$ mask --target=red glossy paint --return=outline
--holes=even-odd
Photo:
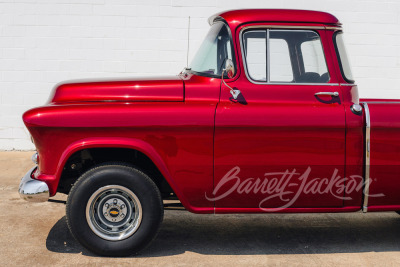
[[[343,178],[345,174],[345,114],[344,105],[339,103],[325,104],[317,100],[314,94],[323,91],[340,91],[339,85],[326,86],[310,85],[267,85],[250,83],[245,75],[241,75],[237,80],[231,82],[229,86],[238,88],[247,102],[247,106],[229,101],[231,95],[225,90],[221,90],[221,99],[217,109],[216,118],[215,145],[215,186],[219,183],[224,176],[232,167],[237,166],[241,168],[240,179],[255,178],[264,178],[264,173],[282,172],[295,169],[297,173],[303,174],[310,166],[312,170],[308,179],[331,177],[337,168],[337,175]],[[265,193],[252,194],[250,198],[238,193],[232,194],[228,197],[216,202],[217,213],[219,208],[257,208],[265,197]],[[315,195],[309,194],[300,194],[295,203],[290,207],[297,208],[320,207],[339,207],[343,206],[343,200],[328,194],[318,195],[319,201],[315,203]],[[289,188],[293,193],[288,195],[284,198],[276,198],[266,201],[263,207],[268,208],[280,207],[287,203],[286,198],[294,198],[296,194],[301,188],[302,182],[296,179],[292,179],[294,185]],[[251,26],[259,27],[263,24],[247,24],[238,28],[236,32],[236,43],[239,43],[239,33],[242,28]],[[233,180],[220,190],[224,192],[234,184]],[[329,59],[328,64],[330,72],[334,73],[333,67]],[[336,76],[332,75],[331,84],[337,84]],[[324,31],[319,31],[321,38],[325,40]],[[287,176],[283,176],[279,180],[288,180]],[[244,74],[243,63],[240,71]],[[244,61],[239,53],[240,62]]]
[[[364,177],[364,166],[365,142],[364,138],[365,128],[364,129],[365,122],[364,117],[362,118],[351,111],[351,105],[359,103],[358,98],[358,90],[357,86],[353,86],[341,85],[341,91],[343,96],[346,120],[346,140],[345,173],[345,177],[357,176]],[[344,206],[362,206],[362,197],[360,197],[360,192],[352,191],[345,194]]]
[[[310,23],[319,23],[333,25],[341,25],[338,19],[334,16],[328,13],[316,11],[301,10],[281,9],[247,9],[243,10],[233,10],[221,12],[214,15],[209,18],[209,24],[212,24],[215,19],[222,18],[230,25],[237,26],[245,23],[254,22],[277,22]]]
[[[399,181],[400,175],[400,121],[397,119],[400,118],[400,101],[395,102],[393,101],[386,102],[382,101],[371,101],[367,100],[371,118],[371,137],[370,152],[371,156],[370,165],[370,175],[372,182],[370,189],[369,207],[385,207],[392,206],[397,209],[400,204],[400,185]],[[376,194],[384,194],[384,197],[372,197]]]
[[[310,166],[312,170],[310,179],[330,178],[336,168],[340,180],[352,175],[364,176],[365,116],[353,114],[350,107],[359,103],[357,86],[347,84],[341,74],[333,43],[333,34],[337,29],[323,29],[328,26],[341,26],[340,22],[333,16],[324,12],[289,10],[239,10],[219,13],[211,17],[209,21],[223,20],[230,26],[236,58],[237,75],[225,81],[231,86],[240,89],[247,105],[231,101],[229,92],[219,78],[204,77],[191,74],[181,74],[175,77],[143,78],[112,81],[73,81],[56,86],[47,105],[27,111],[23,117],[24,122],[32,135],[40,157],[39,168],[34,178],[45,181],[49,186],[51,195],[56,194],[60,177],[68,158],[74,153],[86,148],[107,147],[130,148],[141,152],[151,159],[188,211],[199,213],[269,212],[285,203],[282,199],[275,198],[259,209],[259,203],[266,195],[258,194],[250,195],[234,193],[223,199],[215,201],[208,200],[224,175],[232,168],[238,165],[241,169],[240,178],[262,178],[266,172],[279,172],[296,169],[301,174]],[[302,28],[314,27],[320,36],[331,78],[328,85],[267,85],[250,83],[245,74],[239,39],[240,30],[251,25],[261,27],[267,25]],[[372,182],[369,193],[384,193],[384,197],[369,200],[371,211],[388,210],[398,210],[400,206],[398,175],[400,170],[400,133],[400,103],[383,104],[376,100],[360,100],[370,102],[371,122],[371,177],[378,180]],[[300,194],[294,204],[278,212],[338,212],[355,211],[361,208],[363,196],[361,191],[343,192],[344,200],[328,195]],[[314,94],[321,91],[340,92],[340,102],[328,104],[317,101]],[[291,191],[299,190],[299,185],[292,185]]]
[[[163,101],[180,102],[184,101],[183,82],[179,77],[160,77],[156,79],[152,78],[141,78],[111,81],[109,80],[102,81],[96,80],[84,80],[68,81],[60,84],[55,87],[50,98],[51,103],[79,102],[114,101],[130,102],[137,101]]]

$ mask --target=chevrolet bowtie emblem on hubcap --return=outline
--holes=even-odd
[[[109,211],[111,212],[109,212],[112,217],[117,217],[119,215],[119,211],[115,208],[114,208]]]

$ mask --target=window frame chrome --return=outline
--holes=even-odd
[[[336,58],[338,62],[341,75],[344,80],[349,84],[354,84],[355,82],[354,77],[351,77],[354,79],[349,79],[346,75],[343,67],[342,60],[341,56],[340,55],[339,48],[337,44],[337,37],[339,34],[343,34],[343,30],[341,29],[336,31],[335,31],[332,37],[335,51]],[[344,50],[347,50],[347,48],[345,47],[346,49]],[[352,69],[351,72],[352,74]]]
[[[322,86],[339,86],[339,83],[329,83],[332,77],[329,68],[327,64],[327,70],[329,74],[330,80],[326,83],[301,83],[279,82],[270,82],[270,56],[269,33],[269,29],[297,30],[324,30],[327,28],[323,26],[293,26],[287,25],[289,26],[281,25],[254,25],[252,26],[243,27],[240,31],[239,36],[240,49],[242,58],[242,62],[245,74],[248,81],[254,84],[269,85],[300,85],[307,86],[311,85]],[[257,81],[252,79],[248,72],[246,59],[244,51],[243,38],[243,33],[250,29],[265,29],[267,33],[267,65],[267,81],[263,82],[264,81]],[[326,65],[327,63],[324,46],[321,41],[324,54],[325,61]],[[320,33],[316,32],[320,37],[321,39]]]

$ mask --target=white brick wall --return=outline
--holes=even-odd
[[[400,0],[287,0],[283,1],[261,0],[205,0],[201,1],[175,0],[0,0],[0,149],[33,149],[21,119],[22,113],[29,108],[43,104],[47,99],[53,85],[62,80],[75,78],[169,74],[177,74],[186,64],[187,17],[191,15],[191,59],[208,29],[207,18],[220,10],[243,8],[291,8],[327,11],[337,16],[344,24],[347,44],[355,75],[362,97],[381,98],[400,98]]]

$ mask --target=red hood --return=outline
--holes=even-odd
[[[81,102],[97,102],[102,101],[106,102],[121,101],[127,102],[144,101],[157,101],[180,102],[184,100],[184,85],[182,80],[177,76],[171,76],[167,77],[142,78],[128,79],[106,80],[76,80],[63,82],[55,86],[49,100],[50,103]]]

